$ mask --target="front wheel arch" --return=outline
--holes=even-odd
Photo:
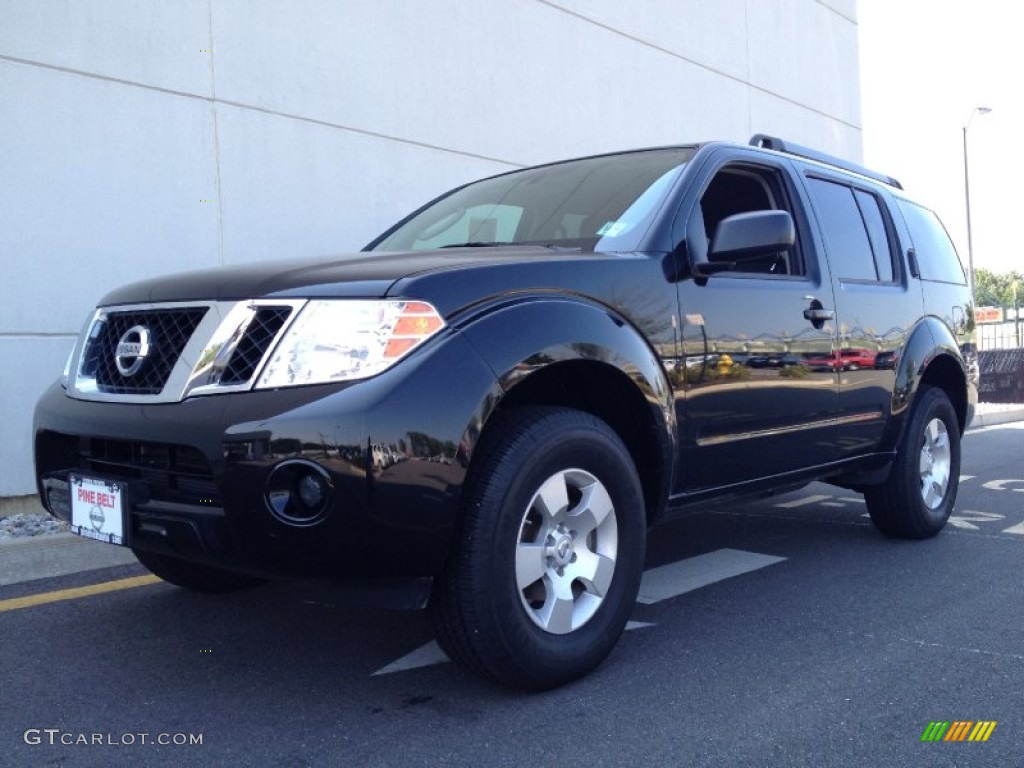
[[[515,384],[500,401],[495,416],[510,409],[553,407],[572,409],[589,413],[609,426],[627,447],[640,478],[643,489],[648,525],[653,524],[666,505],[672,479],[672,466],[665,458],[674,455],[676,448],[671,431],[675,424],[665,425],[660,407],[653,405],[638,386],[622,371],[608,364],[585,360],[573,360],[557,362],[535,371]],[[485,435],[492,425],[489,419],[484,428]]]
[[[677,450],[675,403],[676,394],[662,358],[642,331],[614,309],[580,296],[544,295],[519,295],[483,309],[460,330],[497,376],[496,396],[484,406],[480,423],[467,431],[468,460],[471,465],[475,443],[485,435],[492,417],[504,409],[531,406],[555,406],[587,411],[611,426],[626,444],[641,475],[651,523],[666,506],[673,483],[673,458]],[[508,328],[524,329],[510,338]]]

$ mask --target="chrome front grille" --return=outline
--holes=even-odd
[[[183,349],[207,311],[206,307],[191,308],[114,312],[107,314],[105,322],[98,324],[86,342],[81,370],[84,375],[95,379],[97,390],[110,394],[160,394]],[[122,339],[134,328],[147,329],[149,351],[136,372],[126,375],[122,373],[117,364],[118,348]]]
[[[174,402],[190,397],[251,389],[273,347],[306,302],[302,300],[247,300],[222,302],[181,302],[102,308],[94,314],[72,356],[68,389],[69,396],[90,400],[145,403]]]

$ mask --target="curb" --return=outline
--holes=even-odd
[[[986,412],[976,412],[970,425],[968,431],[1012,422],[1024,420],[1024,406],[1000,410],[994,410]]]
[[[94,541],[67,532],[33,537],[17,537],[0,541],[0,587],[32,580],[61,576],[114,566],[136,563],[136,558],[130,549]]]
[[[46,510],[40,502],[38,495],[34,494],[9,497],[0,497],[0,518],[12,516],[18,514],[47,514]]]

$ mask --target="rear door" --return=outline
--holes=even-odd
[[[834,373],[813,371],[803,360],[830,356],[836,345],[836,324],[827,318],[833,303],[831,278],[818,256],[788,160],[736,148],[720,149],[704,167],[692,199],[683,201],[675,231],[685,231],[689,254],[706,246],[718,222],[732,214],[761,210],[787,210],[793,215],[798,238],[794,247],[704,278],[688,279],[678,283],[682,356],[678,370],[677,413],[682,449],[676,473],[678,493],[688,493],[780,475],[834,460],[837,456],[835,418],[838,405],[838,378]]]
[[[818,224],[818,233],[831,270],[841,362],[835,373],[839,386],[840,459],[875,451],[891,412],[898,356],[921,313],[920,289],[912,282],[903,263],[896,225],[886,200],[891,199],[887,192],[868,182],[861,182],[814,168],[806,171],[803,178]]]

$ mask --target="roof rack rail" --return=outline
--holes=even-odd
[[[763,134],[755,134],[749,142],[750,146],[768,149],[812,160],[856,173],[860,175],[886,184],[902,190],[902,185],[898,180],[890,176],[873,171],[857,164],[801,145]]]

